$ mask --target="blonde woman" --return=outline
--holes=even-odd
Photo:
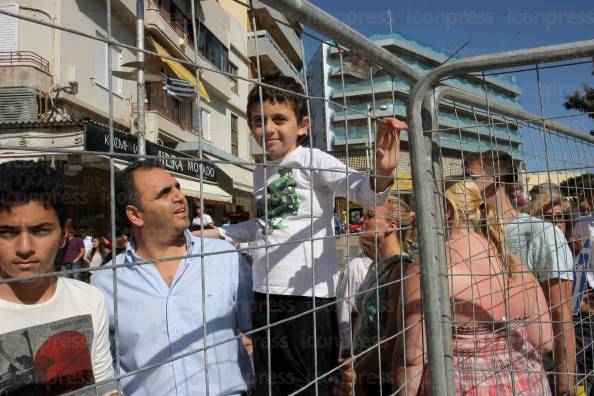
[[[540,354],[552,350],[552,329],[546,300],[537,280],[516,258],[506,252],[504,228],[499,224],[494,210],[486,207],[476,184],[469,180],[452,180],[447,182],[445,191],[447,232],[446,255],[450,285],[454,362],[454,376],[457,394],[482,395],[486,394],[509,395],[550,395],[550,389],[542,366]],[[409,395],[430,393],[423,328],[419,271],[421,263],[415,262],[407,268],[403,289],[403,300],[399,309],[405,314],[399,322],[404,334],[399,337],[394,355],[395,379],[394,391]]]
[[[557,185],[547,183],[535,186],[530,192],[531,200],[529,208],[529,212],[531,216],[538,217],[550,222],[559,228],[567,238],[569,230],[571,207],[570,203],[565,200],[563,195]]]
[[[392,358],[397,327],[397,302],[399,298],[403,271],[413,261],[407,253],[406,239],[410,230],[410,210],[407,204],[394,196],[390,196],[389,200],[382,206],[366,210],[364,215],[361,238],[370,242],[371,247],[370,258],[375,258],[355,296],[355,305],[358,315],[353,334],[353,347],[356,357],[354,364],[354,376],[348,363],[344,366],[346,370],[341,377],[348,379],[336,385],[334,395],[349,394],[352,389],[352,379],[356,380],[357,394],[380,395],[380,389],[387,395],[391,393],[392,383]],[[378,364],[378,355],[381,356],[381,370]]]

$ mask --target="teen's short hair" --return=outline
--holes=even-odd
[[[45,161],[31,161],[17,160],[0,164],[0,210],[2,210],[10,212],[11,208],[18,205],[26,204],[33,201],[41,203],[46,209],[50,208],[54,210],[59,220],[60,226],[63,227],[67,219],[67,208],[63,198],[64,189],[63,174],[55,169],[52,168],[50,163]]]
[[[141,210],[142,210],[142,204],[138,190],[134,180],[134,173],[138,170],[150,170],[156,168],[163,169],[163,165],[160,161],[153,159],[147,159],[142,161],[138,161],[133,163],[124,169],[124,171],[116,176],[116,210],[118,213],[118,218],[124,226],[129,227],[130,223],[127,217],[126,210],[126,205],[132,205]]]
[[[482,154],[478,152],[468,152],[467,154],[466,152],[463,158],[463,163],[464,171],[466,171],[470,166],[470,164],[476,162],[481,163],[482,158]]]
[[[507,195],[513,198],[515,194],[517,186],[519,182],[518,171],[511,156],[506,152],[495,150],[491,150],[480,153],[470,153],[464,156],[464,167],[467,169],[471,162],[478,162],[481,164],[482,174],[485,175],[498,177],[501,184],[504,183]]]
[[[304,95],[304,91],[302,86],[292,78],[278,74],[273,74],[263,78],[261,82],[276,87],[286,90],[292,93],[262,85],[262,102],[268,101],[276,103],[285,103],[292,108],[295,113],[296,117],[299,123],[307,114],[307,103],[305,97],[299,95]],[[260,104],[259,85],[255,85],[251,90],[248,96],[247,107],[247,113],[248,125],[251,125],[251,109],[254,104]]]

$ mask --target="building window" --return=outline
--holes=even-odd
[[[238,118],[235,114],[231,114],[231,152],[234,156],[238,156]]]
[[[211,135],[210,134],[210,112],[202,108],[201,113],[201,117],[202,137],[205,139],[210,140]]]
[[[228,72],[228,73],[234,76],[238,76],[238,67],[232,63],[230,62],[229,61]],[[232,84],[231,89],[234,93],[238,94],[238,78],[236,77],[232,77]]]
[[[101,41],[97,41],[96,44],[95,54],[96,58],[95,67],[95,83],[105,88],[108,88],[108,73],[109,73],[107,61],[108,61],[108,45]],[[122,53],[121,49],[112,46],[110,49],[111,53],[111,65],[112,71],[120,71],[122,62]],[[113,84],[112,88],[114,93],[120,95],[122,94],[122,80],[114,77],[113,80]],[[104,38],[102,35],[98,34],[98,36]]]
[[[198,49],[204,57],[210,61],[217,68],[222,71],[228,71],[228,49],[216,38],[214,34],[207,29],[201,21],[199,21],[198,45]]]

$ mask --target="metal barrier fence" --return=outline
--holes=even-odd
[[[271,357],[272,352],[278,349],[276,332],[288,323],[295,325],[311,317],[311,330],[301,342],[303,350],[308,350],[302,345],[312,341],[313,356],[313,375],[300,380],[300,386],[293,387],[289,394],[297,394],[309,392],[326,394],[329,377],[335,379],[345,386],[346,371],[356,369],[360,361],[365,361],[368,379],[377,374],[376,382],[369,380],[369,385],[380,394],[385,394],[387,388],[381,385],[393,386],[390,394],[400,392],[404,394],[413,393],[420,379],[409,373],[412,367],[420,366],[426,392],[438,395],[456,393],[455,378],[461,378],[466,374],[460,363],[460,345],[451,341],[457,340],[457,334],[452,335],[452,329],[459,330],[456,325],[460,323],[479,327],[483,322],[475,317],[484,297],[489,297],[491,305],[485,303],[489,311],[498,312],[491,302],[501,294],[509,293],[512,287],[499,287],[490,283],[486,295],[464,297],[472,305],[470,319],[458,319],[465,316],[460,314],[450,290],[459,290],[459,285],[455,283],[456,276],[470,276],[470,288],[475,292],[478,286],[473,277],[486,277],[507,283],[505,267],[500,262],[502,255],[493,254],[489,248],[479,253],[479,260],[487,251],[488,274],[473,271],[473,256],[468,254],[460,260],[468,262],[469,271],[462,275],[452,273],[452,269],[451,236],[454,231],[468,231],[476,227],[469,223],[461,226],[445,216],[451,200],[447,192],[457,180],[466,186],[472,178],[479,185],[488,185],[491,176],[496,177],[499,185],[508,186],[523,185],[525,195],[529,168],[535,169],[547,183],[558,179],[557,175],[594,174],[594,138],[562,123],[562,118],[578,116],[548,117],[543,114],[532,114],[515,105],[502,101],[494,91],[491,77],[507,73],[535,73],[537,77],[537,89],[542,102],[541,73],[547,63],[591,58],[594,54],[594,41],[589,41],[482,56],[458,60],[452,60],[427,72],[420,72],[392,53],[380,47],[352,29],[306,1],[301,2],[262,0],[263,4],[297,20],[327,38],[323,39],[307,34],[313,39],[328,46],[337,60],[338,68],[335,75],[339,94],[331,98],[324,94],[318,95],[310,93],[317,87],[312,87],[308,78],[308,68],[304,67],[303,85],[305,93],[297,95],[307,100],[308,114],[314,114],[310,107],[322,105],[339,109],[333,113],[343,122],[345,153],[339,156],[346,166],[339,169],[335,167],[325,168],[314,162],[314,143],[312,137],[307,144],[311,150],[305,164],[285,166],[262,155],[262,163],[250,163],[261,168],[262,189],[255,192],[264,203],[261,230],[263,234],[263,244],[235,249],[230,245],[224,249],[205,253],[209,244],[205,239],[200,239],[198,253],[187,252],[181,256],[118,263],[94,269],[87,268],[52,272],[23,278],[12,278],[0,279],[0,284],[16,284],[21,281],[80,273],[99,272],[112,272],[111,338],[114,363],[114,378],[73,391],[69,394],[85,391],[97,391],[100,386],[115,382],[119,392],[144,373],[146,379],[154,369],[194,358],[203,362],[203,369],[197,376],[186,381],[196,383],[204,394],[216,394],[211,388],[222,391],[219,385],[224,384],[227,378],[215,378],[227,374],[218,372],[216,364],[211,362],[218,362],[217,347],[228,344],[242,348],[240,342],[247,336],[256,336],[264,339],[265,361],[259,363],[265,365],[268,392],[274,393],[277,385],[292,381],[291,377],[274,378],[273,374],[278,372],[279,361]],[[389,214],[393,222],[398,224],[396,241],[401,248],[418,246],[418,271],[413,263],[407,268],[400,259],[400,264],[388,271],[389,277],[378,269],[387,251],[401,258],[403,250],[387,246],[386,230],[379,225],[383,219],[378,214],[378,196],[373,197],[375,216],[366,212],[365,228],[361,231],[347,232],[346,236],[334,235],[328,219],[313,203],[319,193],[312,184],[308,186],[308,196],[303,196],[308,208],[302,207],[300,215],[307,217],[302,229],[283,243],[269,241],[271,233],[280,228],[270,220],[278,216],[270,212],[270,199],[281,199],[266,184],[271,175],[279,173],[281,178],[285,169],[299,170],[309,177],[329,173],[331,177],[349,179],[355,172],[350,168],[360,168],[362,163],[367,164],[368,172],[360,172],[367,176],[373,176],[376,183],[386,178],[376,174],[371,164],[378,162],[373,153],[375,145],[372,136],[385,114],[408,120],[408,134],[402,136],[402,143],[409,146],[408,154],[401,152],[401,162],[409,162],[414,186],[413,192],[401,190],[399,184],[404,178],[399,172],[395,172],[396,182],[391,194],[399,199],[391,208],[399,215]],[[147,363],[134,368],[122,367],[122,346],[119,332],[131,324],[132,318],[119,316],[120,302],[119,293],[130,285],[122,284],[121,271],[136,267],[146,268],[163,262],[191,259],[200,265],[200,292],[201,318],[193,318],[198,324],[193,331],[193,336],[199,333],[199,347],[196,343],[171,353],[172,343],[166,346],[170,349],[169,357],[156,361],[150,358]],[[265,309],[263,314],[264,325],[228,337],[216,338],[209,322],[206,307],[210,307],[206,262],[211,258],[237,251],[259,257],[257,270],[264,279],[264,292],[260,289]],[[123,161],[130,162],[141,158],[163,160],[163,156],[147,149],[143,152],[143,136],[139,136],[137,153],[122,152],[116,144],[121,132],[114,129],[114,83],[111,78],[107,78],[108,98],[108,150],[73,149],[66,145],[48,150],[41,145],[24,148],[13,140],[2,146],[2,161],[24,157],[29,158],[58,158],[63,155],[78,156],[83,155],[88,161],[109,162],[109,184],[99,191],[109,206],[109,230],[114,248],[117,244],[116,236],[118,229],[116,221],[118,205],[116,186],[117,171],[123,167]],[[112,48],[124,49],[177,62],[195,71],[195,78],[198,86],[204,73],[211,73],[248,82],[259,88],[259,104],[262,109],[265,101],[262,97],[262,88],[275,88],[262,83],[263,77],[258,35],[254,34],[256,58],[254,69],[257,78],[251,79],[209,66],[205,66],[197,47],[199,40],[192,40],[194,61],[172,57],[119,42],[113,39],[112,24],[112,1],[106,0],[107,37],[95,36],[79,30],[0,10],[0,14],[9,15],[24,21],[84,37],[96,43],[101,42],[107,44],[107,75],[112,76],[113,58]],[[293,316],[273,321],[271,312],[275,296],[282,293],[271,291],[268,277],[281,259],[277,254],[283,246],[298,246],[308,264],[295,270],[294,277],[301,276],[301,286],[306,289],[300,291],[287,287],[287,295],[307,298],[312,304]],[[320,347],[318,333],[328,319],[324,312],[342,308],[344,304],[348,309],[346,349],[341,357],[345,359],[329,365],[322,370],[318,367],[320,355],[328,354],[328,347]],[[328,292],[318,296],[319,281],[316,277],[316,269],[325,264],[322,249],[332,248],[337,243],[344,246],[346,254],[343,276],[348,280],[337,301],[325,299],[335,297],[336,283],[328,286]],[[243,161],[226,159],[215,160],[205,154],[205,143],[200,133],[195,135],[197,146],[197,159],[184,156],[168,155],[169,159],[183,163],[198,162],[194,178],[199,183],[200,205],[204,208],[207,175],[204,170],[204,164],[246,166]],[[368,251],[369,261],[374,262],[366,288],[354,290],[349,282],[352,277],[351,251],[353,246],[362,236],[363,240],[372,241]],[[347,75],[355,73],[353,64],[361,66],[364,73],[368,73],[369,89],[373,105],[362,108],[360,103],[353,103],[348,94]],[[556,337],[553,358],[564,350],[570,349],[567,323],[573,325],[573,319],[563,316],[568,311],[562,311],[561,317],[548,318],[538,331],[550,324]],[[511,364],[516,359],[524,361],[533,352],[524,350],[518,353],[514,347],[516,340],[507,327],[503,326],[506,330],[508,346],[506,352]],[[506,170],[495,160],[483,161],[483,157],[498,151],[511,152],[513,159],[513,172]],[[417,242],[408,242],[405,237],[413,228],[401,213],[407,202],[414,207]],[[351,212],[353,193],[346,182],[334,188],[336,193],[345,197],[344,207],[347,214]],[[568,198],[584,192],[591,194],[592,187],[588,180],[580,180],[581,185],[565,187],[565,191]],[[549,303],[557,289],[549,286],[546,298],[555,316],[558,309],[569,304],[570,296],[562,294],[557,305]],[[387,99],[385,93],[380,99],[374,83],[381,77],[374,77],[378,71],[391,87]],[[411,337],[421,344],[421,358],[407,360]],[[587,274],[588,268],[555,270],[563,275],[558,277],[573,281],[575,274]],[[463,157],[477,159],[481,169],[490,170],[480,173],[472,172],[463,165]],[[586,344],[580,344],[576,353],[584,359],[582,363],[587,364],[587,355],[593,355],[591,338]],[[500,374],[496,368],[473,367],[468,370],[475,377],[487,373],[487,377]],[[559,371],[557,378],[569,378],[572,374],[576,374],[578,384],[586,384],[587,372]],[[411,288],[419,282],[420,274],[420,290],[421,308],[419,312],[412,310],[420,302],[408,299],[407,291],[412,296],[417,296]],[[352,166],[349,139],[359,142],[358,153],[366,153],[354,159],[358,166]],[[540,324],[542,317],[522,317],[513,324],[528,326]],[[258,31],[258,24],[254,12],[256,5],[236,2],[251,11],[251,22],[254,32]],[[375,324],[376,331],[373,335],[360,333],[363,319]],[[195,4],[191,1],[191,37],[197,37],[196,15]],[[478,87],[466,88],[453,79],[461,76],[473,79]],[[514,375],[535,374],[534,366],[526,366],[524,370],[514,371],[517,367],[509,368],[513,381]],[[514,224],[511,220],[501,217],[496,220],[490,218],[485,226]],[[367,120],[368,124],[362,127],[363,133],[358,133],[357,127],[348,126],[351,119]],[[184,381],[172,377],[169,392],[176,392]],[[555,214],[547,212],[541,207],[541,213],[534,214],[536,218],[544,217],[555,220]],[[261,146],[266,147],[266,129],[269,124],[262,122]],[[581,326],[581,339],[586,340],[585,333],[593,330],[588,322]],[[521,269],[516,271],[516,276],[530,280],[529,272]],[[350,310],[354,304],[359,311],[357,320],[351,319]],[[402,96],[406,96],[406,114],[399,112]],[[202,113],[198,110],[197,117],[198,132],[203,126]],[[508,296],[505,300],[505,317],[512,320],[507,312],[511,310]],[[484,202],[490,200],[489,192],[484,188],[480,193]],[[572,221],[585,213],[575,210],[569,213]],[[139,72],[139,92],[144,89],[144,74]],[[376,102],[386,103],[386,110],[377,113]],[[203,98],[198,93],[194,105],[200,110]],[[138,23],[143,24],[144,11],[139,9],[137,13]],[[512,183],[505,180],[512,173],[518,175],[518,180]],[[491,317],[490,328],[494,334],[498,320]],[[144,104],[141,104],[135,113],[144,118]],[[474,146],[466,144],[465,137],[476,137]],[[568,70],[572,64],[554,64],[561,70]],[[337,347],[339,335],[335,333],[335,338],[326,340]],[[555,252],[559,250],[558,232],[555,231]],[[354,383],[350,385],[352,392],[359,393],[360,388]],[[554,186],[541,188],[552,196]],[[564,354],[564,364],[571,366],[571,358]],[[467,196],[462,201],[465,207],[471,207]],[[301,41],[301,58],[305,58],[305,48]],[[239,311],[254,308],[251,305],[238,307]],[[308,126],[310,137],[314,134],[311,122]],[[140,121],[138,130],[143,132],[144,121]],[[470,237],[466,236],[469,251],[472,244]],[[471,153],[483,153],[477,157],[467,157]],[[330,260],[344,259],[330,254]],[[287,188],[281,190],[281,195],[291,191]],[[484,236],[483,240],[491,242],[491,236]],[[335,283],[338,275],[334,273],[331,277]],[[204,224],[200,223],[200,231],[205,232]],[[286,21],[274,20],[278,23],[287,25]],[[317,221],[326,221],[322,228]],[[540,226],[547,228],[547,223],[543,221]],[[475,349],[473,358],[477,361],[477,353]],[[515,394],[514,381],[510,386]],[[384,367],[392,367],[387,374]],[[418,326],[423,327],[419,337]],[[522,293],[529,293],[531,289],[527,288]],[[262,111],[262,121],[266,121],[265,116]],[[394,374],[397,366],[401,372]],[[522,69],[514,69],[521,66],[529,66]],[[398,169],[407,165],[400,163]],[[190,36],[185,29],[184,36]],[[363,140],[365,147],[360,149]],[[390,384],[393,376],[395,382]],[[144,329],[149,332],[155,329]],[[304,370],[311,374],[312,370]]]

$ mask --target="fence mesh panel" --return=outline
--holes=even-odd
[[[33,14],[26,8],[0,8],[0,16],[16,21],[37,37],[58,37],[69,50],[49,61],[26,47],[7,53],[8,67],[19,67],[25,53],[47,85],[9,100],[21,115],[39,109],[37,119],[0,124],[0,162],[40,159],[63,175],[68,216],[74,226],[121,256],[100,251],[101,265],[92,265],[95,249],[82,266],[56,264],[54,270],[13,272],[7,269],[19,254],[15,235],[31,232],[11,217],[11,192],[0,210],[0,237],[11,257],[2,261],[0,298],[23,304],[18,291],[39,282],[41,289],[57,277],[92,278],[106,295],[108,317],[77,325],[86,338],[89,361],[58,370],[52,385],[48,367],[40,367],[41,347],[65,318],[63,313],[24,327],[12,322],[0,336],[0,394],[17,394],[33,384],[65,394],[247,394],[256,383],[256,394],[331,394],[332,387],[356,394],[421,394],[447,388],[462,393],[542,394],[591,389],[593,363],[590,246],[594,237],[593,208],[594,140],[571,125],[586,114],[545,113],[548,77],[580,72],[593,50],[568,55],[558,64],[513,65],[445,76],[425,98],[422,149],[416,151],[410,131],[392,132],[385,116],[407,122],[408,103],[423,75],[386,66],[389,58],[359,49],[353,30],[329,18],[325,37],[316,31],[316,18],[299,22],[281,3],[233,0],[226,5],[244,13],[250,60],[237,72],[241,49],[222,42],[214,22],[219,5],[188,2],[185,10],[168,1],[129,2],[109,0],[85,2],[77,11],[88,19],[89,27],[66,12],[61,25]],[[129,164],[156,159],[176,179],[150,199],[141,195],[123,205],[116,185]],[[220,242],[201,212],[188,213],[195,239],[167,236],[181,209],[194,211],[195,207],[216,209],[218,226],[224,214],[245,218],[244,229],[222,226],[220,233],[229,243]],[[292,92],[267,83],[277,55],[300,85]],[[517,85],[505,77],[509,74],[532,81],[538,109],[522,109]],[[98,377],[98,343],[109,348],[114,366],[104,378]],[[382,173],[392,154],[385,140],[396,139],[399,159],[390,175]],[[422,153],[430,171],[413,182],[415,153]],[[251,179],[251,199],[244,200],[236,187],[245,171]],[[174,214],[147,205],[173,193]],[[429,260],[421,261],[423,244],[430,233],[434,242]],[[227,173],[230,192],[220,188],[214,172]],[[410,54],[395,49],[390,56],[411,63]],[[431,197],[420,199],[418,187],[431,184]],[[69,382],[85,365],[87,378],[74,384]],[[431,227],[417,229],[418,217],[431,217]],[[299,39],[279,47],[274,35]],[[66,85],[50,84],[55,77],[69,74]],[[240,154],[240,141],[254,145],[248,154]],[[249,90],[253,89],[252,105],[245,114]],[[83,83],[82,73],[91,73],[92,84]],[[163,180],[157,178],[142,186],[149,189]],[[166,133],[167,128],[179,130],[179,137]],[[144,26],[136,42],[136,23]],[[194,144],[186,151],[174,150],[184,144]],[[321,63],[305,66],[308,56]],[[430,265],[436,279],[426,279]],[[303,110],[290,104],[304,100]],[[195,95],[183,96],[190,87]]]

